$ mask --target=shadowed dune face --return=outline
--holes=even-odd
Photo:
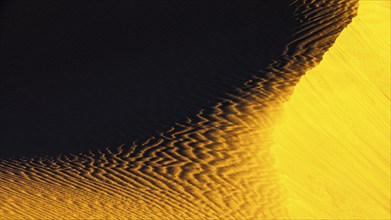
[[[157,7],[164,16],[156,12],[156,21],[171,25],[165,26],[155,24],[151,31],[165,30],[170,37],[162,38],[138,38],[140,43],[132,46],[146,48],[145,56],[152,59],[144,62],[141,57],[134,57],[144,74],[137,74],[137,83],[125,80],[128,73],[119,71],[107,77],[104,64],[98,62],[88,67],[98,71],[98,78],[109,85],[106,89],[117,89],[125,92],[110,96],[105,102],[98,102],[111,122],[117,117],[121,120],[122,110],[140,120],[125,125],[126,129],[119,129],[126,135],[140,134],[142,138],[126,141],[117,148],[114,144],[106,150],[88,147],[92,152],[48,157],[28,157],[0,161],[1,200],[4,205],[0,210],[1,217],[60,218],[168,219],[286,219],[290,217],[286,206],[287,194],[282,185],[271,147],[273,143],[271,131],[281,105],[291,93],[294,86],[305,72],[319,62],[325,52],[334,42],[337,36],[356,14],[357,1],[331,1],[281,1],[249,3],[228,3],[192,5],[194,9],[210,11],[206,17],[216,22],[202,24],[202,18],[191,23],[199,23],[204,30],[199,33],[193,29],[170,36],[173,27],[183,28],[174,17],[165,15],[168,9],[177,7],[186,12],[184,20],[192,18],[189,7],[178,3],[172,6],[164,4]],[[128,82],[141,91],[155,92],[153,98],[141,94],[133,103],[142,103],[144,107],[116,99],[117,95],[132,99],[128,94],[133,88],[113,85],[128,85]],[[84,100],[95,99],[87,91],[87,82],[81,80],[79,89],[86,89]],[[101,134],[121,139],[116,130],[104,129]],[[83,118],[70,118],[71,122],[83,124],[89,122],[88,115]],[[94,102],[79,103],[77,109],[82,112]],[[150,127],[161,131],[143,135]],[[165,70],[166,78],[151,70]],[[114,55],[107,58],[119,57],[118,63],[125,62],[120,54]],[[71,139],[64,137],[65,141],[80,143],[77,138]],[[105,139],[98,135],[96,143],[105,143]],[[87,71],[90,80],[94,82],[93,72]],[[177,113],[177,118],[168,116],[167,113]],[[21,90],[14,90],[14,95],[23,94]],[[172,41],[172,48],[162,48]],[[215,12],[224,10],[224,17]],[[157,84],[164,83],[164,92]],[[108,99],[118,105],[108,105]],[[62,80],[69,83],[65,74]],[[3,99],[11,104],[13,99]],[[174,20],[166,23],[163,18]],[[155,59],[153,51],[160,55]],[[156,108],[167,103],[171,105]],[[198,18],[200,11],[193,15]],[[161,120],[168,125],[160,125]],[[118,69],[125,67],[117,64]],[[146,119],[140,117],[155,116]],[[196,40],[191,35],[198,35]],[[49,123],[58,123],[54,120]]]
[[[288,1],[236,2],[182,2],[178,1],[158,2],[64,1],[8,1],[3,4],[1,22],[1,89],[0,98],[2,107],[0,111],[2,124],[1,141],[1,157],[55,155],[59,153],[77,153],[92,149],[98,149],[130,142],[168,128],[177,122],[182,122],[198,113],[202,109],[208,110],[222,98],[227,98],[226,93],[232,93],[260,69],[264,68],[278,56],[296,24]]]

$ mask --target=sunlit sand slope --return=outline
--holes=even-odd
[[[282,184],[276,165],[272,150],[273,142],[271,132],[282,102],[286,99],[302,74],[321,60],[323,54],[333,43],[340,32],[351,20],[356,13],[357,1],[330,1],[291,1],[292,17],[298,24],[284,51],[279,58],[271,61],[270,66],[261,69],[233,94],[227,94],[230,98],[214,104],[211,109],[203,110],[196,116],[189,116],[188,121],[175,124],[171,129],[154,134],[150,137],[101,152],[92,151],[90,154],[64,155],[52,158],[30,158],[0,161],[1,202],[0,215],[1,219],[21,219],[25,218],[40,219],[97,219],[101,218],[124,219],[288,219],[290,214],[286,207],[287,193]]]
[[[275,135],[275,140],[278,144],[275,148],[279,171],[287,191],[287,208],[292,218],[361,219],[390,219],[390,11],[389,2],[379,1],[360,1],[358,15],[339,37],[335,44],[325,56],[320,65],[307,73],[296,87],[290,101],[285,104],[285,112]]]

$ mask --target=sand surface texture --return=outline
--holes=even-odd
[[[235,86],[233,90],[226,90],[206,107],[200,106],[197,112],[160,130],[122,144],[105,148],[91,148],[89,152],[64,153],[57,156],[18,157],[12,154],[13,159],[0,159],[0,219],[306,219],[346,219],[381,218],[386,219],[390,217],[389,125],[389,37],[389,5],[372,2],[321,0],[285,1],[290,20],[296,25],[291,27],[289,33],[269,58],[259,57],[265,64],[252,63],[258,70],[247,73],[248,78],[244,82],[233,77],[218,79]],[[171,106],[179,111],[181,106]],[[257,29],[256,25],[248,26]]]

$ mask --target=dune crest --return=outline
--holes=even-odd
[[[282,176],[282,181],[287,191],[287,207],[292,219],[390,219],[390,207],[390,9],[382,6],[385,1],[360,1],[357,16],[349,26],[342,32],[329,52],[325,54],[323,61],[315,68],[311,70],[302,78],[290,100],[286,103],[283,118],[277,127],[274,136],[277,145],[273,148],[278,161],[276,166]]]

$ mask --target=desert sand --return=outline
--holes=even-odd
[[[389,105],[389,23],[390,5],[375,2],[331,1],[290,1],[291,17],[297,24],[285,41],[280,54],[272,59],[268,65],[251,74],[241,86],[210,103],[210,108],[201,108],[196,115],[188,115],[186,120],[176,122],[169,127],[145,137],[115,146],[95,149],[91,148],[89,153],[64,153],[57,156],[19,157],[0,160],[1,219],[361,219],[390,218],[390,184]]]
[[[277,166],[288,195],[287,207],[292,219],[390,219],[390,213],[390,39],[390,2],[382,1],[360,1],[357,16],[353,21],[340,35],[331,49],[325,55],[321,63],[302,77],[289,101],[285,105],[281,120],[276,127],[274,152],[278,159]]]

